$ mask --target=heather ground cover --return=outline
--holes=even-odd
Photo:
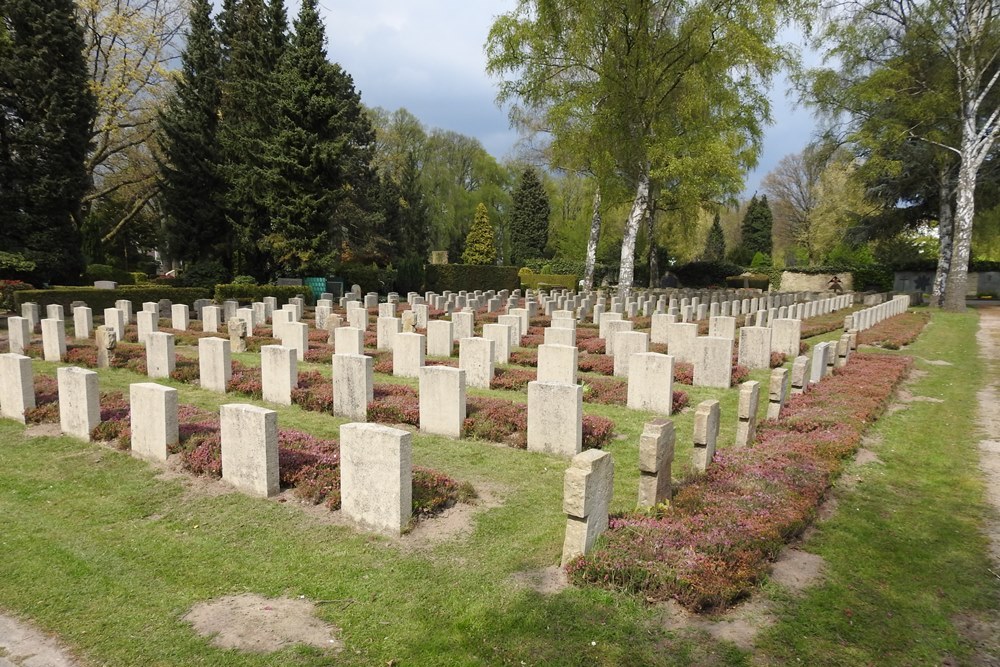
[[[859,486],[837,491],[841,509],[801,546],[824,556],[829,579],[799,598],[764,579],[751,593],[776,605],[778,622],[751,652],[699,633],[666,628],[662,608],[633,593],[583,585],[545,596],[519,584],[520,574],[557,564],[564,526],[561,495],[565,460],[481,442],[415,435],[414,463],[472,483],[483,497],[465,531],[439,541],[397,541],[374,537],[325,521],[295,504],[262,501],[161,475],[146,464],[103,448],[62,438],[26,438],[20,425],[0,421],[0,515],[4,516],[0,605],[61,636],[88,664],[325,665],[415,664],[426,665],[737,665],[754,664],[940,664],[949,656],[960,665],[971,649],[950,623],[955,614],[996,612],[996,586],[982,577],[984,546],[976,531],[984,512],[970,447],[969,411],[949,409],[944,421],[939,403],[914,402],[907,410],[885,416],[878,426],[882,464],[845,472],[866,477]],[[243,591],[321,599],[320,616],[336,625],[346,650],[332,658],[312,649],[288,649],[272,655],[248,655],[213,648],[178,619],[194,602]],[[952,367],[915,361],[927,373],[911,391],[950,402],[964,398],[980,378],[970,359],[972,317],[935,314],[930,328],[904,353],[954,363]],[[605,447],[616,459],[614,512],[624,514],[634,507],[636,443],[646,416],[613,404],[587,403],[585,413],[614,420],[616,436]],[[341,420],[295,406],[277,407],[279,426],[334,441]],[[734,438],[736,392],[683,386],[691,406],[708,397],[723,401],[723,451]],[[213,413],[220,403],[234,401],[170,379],[184,402]],[[103,392],[125,391],[129,383],[148,379],[131,368],[99,370]],[[686,468],[690,457],[691,412],[676,415],[678,442],[675,470]],[[469,397],[524,401],[523,391],[470,389]],[[377,374],[376,383],[412,388],[414,381]],[[328,364],[303,364],[300,368],[328,378]],[[255,354],[235,355],[247,367],[255,366]],[[750,371],[750,378],[765,381],[769,371]],[[51,372],[55,365],[36,361],[36,370]]]

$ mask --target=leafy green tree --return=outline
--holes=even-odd
[[[230,260],[228,251],[229,233],[223,206],[225,184],[220,173],[221,153],[218,138],[219,106],[221,102],[221,55],[218,37],[211,18],[212,3],[208,0],[193,0],[185,51],[181,54],[181,74],[170,102],[159,118],[163,158],[160,162],[162,202],[165,213],[165,238],[170,258],[191,262],[199,260],[216,259],[228,264]]]
[[[36,265],[31,279],[47,282],[75,280],[84,269],[79,230],[75,223],[88,182],[84,163],[88,150],[90,125],[96,113],[96,103],[89,82],[83,54],[84,42],[72,0],[0,0],[0,179],[0,248]]]
[[[327,59],[325,30],[318,13],[316,0],[303,0],[292,37],[282,61],[278,79],[281,93],[276,133],[269,145],[276,182],[281,186],[270,198],[271,226],[262,243],[273,259],[275,269],[292,275],[330,271],[339,260],[339,249],[346,240],[364,235],[371,246],[380,220],[376,201],[378,187],[373,166],[374,133],[349,75]]]
[[[724,233],[722,228],[719,214],[716,213],[706,241],[705,249],[703,253],[703,259],[706,261],[719,262],[724,260],[726,252],[726,247]]]
[[[587,168],[596,175],[607,199],[617,190],[629,192],[632,201],[621,245],[620,291],[626,296],[632,288],[637,234],[653,198],[662,209],[690,208],[735,195],[741,189],[744,170],[753,165],[760,150],[762,123],[768,118],[767,83],[783,58],[775,40],[783,5],[775,0],[752,3],[752,7],[741,0],[697,0],[682,6],[665,0],[519,0],[516,9],[496,19],[487,42],[488,72],[503,77],[499,100],[521,102],[512,112],[513,119],[532,119],[533,127],[544,128],[552,137],[550,153],[558,167]]]
[[[752,256],[758,252],[770,256],[772,249],[772,236],[773,216],[768,203],[766,195],[759,197],[755,194],[751,200],[741,225],[741,244],[748,254]]]
[[[519,183],[512,196],[510,228],[511,246],[510,264],[517,264],[527,259],[543,257],[548,242],[549,228],[549,220],[551,211],[548,196],[534,169],[529,167],[522,172]]]
[[[488,265],[496,263],[497,254],[494,230],[485,204],[481,203],[476,208],[475,218],[467,236],[464,251],[462,255],[462,261],[466,264]]]

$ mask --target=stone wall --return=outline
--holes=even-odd
[[[902,271],[895,272],[893,290],[900,293],[918,292],[931,293],[934,281],[935,273],[930,271]],[[967,296],[974,297],[980,294],[989,294],[996,298],[1000,298],[1000,272],[993,271],[976,273],[970,271],[967,286]]]
[[[830,291],[829,282],[835,274],[840,278],[843,291],[853,291],[853,276],[850,272],[814,274],[799,273],[792,271],[782,271],[780,288],[782,292],[795,292],[799,291],[810,292],[823,292]]]

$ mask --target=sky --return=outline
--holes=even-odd
[[[429,128],[442,128],[478,138],[487,150],[499,160],[512,155],[518,134],[509,127],[507,112],[496,105],[497,82],[485,73],[484,43],[494,18],[516,6],[512,0],[318,0],[327,30],[329,56],[351,74],[364,104],[394,110],[404,106]],[[748,175],[744,192],[747,197],[760,188],[760,181],[784,155],[800,151],[810,139],[815,127],[810,111],[795,106],[787,95],[788,81],[782,76],[776,78],[771,93],[773,124],[767,128],[758,168]],[[298,0],[289,0],[289,16],[294,17],[298,10]],[[793,31],[784,32],[785,41],[800,42]]]

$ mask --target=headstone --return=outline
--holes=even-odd
[[[367,404],[373,400],[373,363],[372,356],[336,353],[332,359],[333,383],[333,415],[357,421],[367,421]]]
[[[178,393],[176,389],[153,383],[132,383],[130,387],[130,432],[131,450],[134,455],[142,459],[162,462],[167,460],[169,447],[177,443],[179,438],[178,417]]]
[[[494,359],[495,363],[500,364],[505,364],[509,363],[510,353],[510,331],[508,325],[498,324],[483,324],[483,338],[493,341]]]
[[[231,349],[231,340],[214,337],[199,338],[198,350],[199,361],[200,383],[201,388],[219,393],[226,393],[232,372]]]
[[[334,331],[335,338],[334,347],[335,353],[342,354],[360,355],[364,354],[364,332],[360,329],[352,327],[340,327]]]
[[[36,303],[28,302],[21,305],[21,317],[28,320],[29,332],[33,333],[39,330],[41,318],[40,313],[40,306]]]
[[[663,419],[646,423],[640,437],[639,450],[639,465],[640,475],[637,507],[642,508],[650,508],[670,501],[672,494],[672,463],[674,458],[675,434],[672,421]]]
[[[697,472],[704,472],[714,457],[720,424],[720,406],[718,400],[705,400],[698,405],[695,412],[693,437],[694,445],[692,453],[692,468]]]
[[[376,333],[377,337],[376,350],[387,350],[392,351],[395,337],[401,330],[401,322],[399,318],[381,316],[377,318],[377,324]]]
[[[494,341],[483,338],[462,338],[459,342],[459,367],[466,371],[466,379],[469,387],[489,389],[494,373]]]
[[[210,305],[202,309],[203,331],[209,333],[218,333],[220,324],[222,320],[223,310],[220,306]]]
[[[138,340],[140,344],[146,345],[149,334],[158,331],[158,313],[145,310],[136,314]]]
[[[712,317],[709,321],[709,330],[708,335],[715,337],[723,337],[735,339],[736,331],[736,318],[723,316]]]
[[[262,396],[264,401],[285,405],[292,405],[292,390],[297,387],[298,378],[297,361],[297,349],[276,345],[261,346],[261,372]]]
[[[643,410],[669,416],[672,412],[673,392],[673,357],[658,353],[645,352],[630,355],[627,395],[627,407],[637,410]]]
[[[561,563],[565,566],[576,558],[587,554],[593,547],[597,539],[608,527],[608,514],[614,487],[614,464],[610,453],[592,449],[574,456],[564,478],[564,512],[568,515]]]
[[[254,496],[267,497],[275,495],[279,492],[279,472],[277,415],[275,411],[249,404],[227,404],[220,407],[221,429],[221,453],[222,479],[241,491]]]
[[[232,353],[239,353],[246,352],[247,348],[246,343],[246,322],[238,318],[234,317],[228,320],[228,329]]]
[[[324,323],[324,327],[328,334],[327,343],[331,345],[335,345],[336,334],[336,330],[344,326],[343,320],[338,314],[331,314],[327,316]]]
[[[528,383],[527,416],[527,447],[529,451],[537,451],[566,456],[573,456],[581,452],[582,446],[582,387],[578,385],[569,385],[534,381]]]
[[[65,319],[63,306],[60,304],[50,304],[46,306],[46,319],[64,320]]]
[[[632,332],[633,328],[633,323],[628,320],[612,320],[607,323],[605,334],[605,354],[613,357],[615,348],[615,339],[618,333]]]
[[[364,307],[353,307],[349,306],[346,311],[347,315],[347,319],[349,326],[365,331],[367,330],[369,317],[368,312]]]
[[[827,349],[830,343],[826,342],[821,342],[814,345],[812,352],[809,377],[810,383],[817,383],[826,375],[827,355]]]
[[[731,384],[733,340],[728,338],[718,338],[705,336],[696,339],[696,354],[693,366],[693,386],[700,387],[729,388]]]
[[[73,309],[74,321],[74,338],[78,340],[89,339],[93,328],[93,312],[91,308],[84,306],[78,306]]]
[[[679,322],[667,325],[668,337],[668,353],[678,362],[694,363],[696,355],[696,345],[698,326],[694,324]]]
[[[253,311],[251,308],[238,308],[236,312],[236,317],[244,321],[246,325],[247,337],[249,338],[253,337],[254,328],[256,323],[255,323]]]
[[[393,375],[397,377],[408,377],[417,378],[420,374],[420,369],[424,366],[426,350],[425,338],[422,334],[410,333],[397,333],[394,338],[392,355],[393,361]]]
[[[538,346],[537,365],[537,378],[538,382],[573,385],[577,384],[578,358],[578,348],[574,346],[547,344]]]
[[[668,325],[676,322],[676,316],[669,314],[653,314],[651,321],[650,343],[655,344],[669,344]]]
[[[544,329],[544,344],[550,345],[576,346],[576,330],[551,326]]]
[[[16,317],[12,316],[7,319],[9,343],[9,351],[14,354],[23,355],[26,349],[31,344],[31,329],[29,319],[22,317]]]
[[[472,338],[474,335],[474,314],[465,312],[457,312],[452,314],[452,321],[453,329],[452,334],[455,341],[459,341],[464,338]]]
[[[407,310],[402,312],[400,317],[401,325],[401,329],[403,333],[416,333],[416,324],[415,315],[412,310]]]
[[[96,372],[75,367],[59,367],[57,371],[58,392],[61,433],[90,441],[91,432],[100,422],[100,414],[98,376]]]
[[[844,333],[838,340],[836,345],[837,357],[836,367],[845,367],[851,353],[850,347],[851,343],[851,334]]]
[[[427,433],[460,438],[467,414],[465,371],[445,366],[423,366],[419,372],[419,416],[420,430]]]
[[[776,319],[771,324],[772,335],[771,338],[771,350],[785,354],[786,358],[793,358],[799,354],[800,341],[801,335],[801,320],[795,319]]]
[[[632,355],[648,352],[649,342],[649,335],[643,332],[623,331],[614,334],[612,338],[613,342],[614,361],[613,374],[617,377],[629,377],[629,365]]]
[[[16,420],[21,423],[25,423],[25,411],[36,407],[31,360],[29,357],[15,353],[0,354],[0,417]]]
[[[282,346],[295,350],[298,360],[305,361],[305,355],[309,348],[308,335],[308,325],[302,322],[289,322],[283,328],[281,337]]]
[[[349,423],[340,426],[341,476],[341,510],[346,517],[370,529],[399,536],[409,522],[412,512],[412,436],[407,431],[376,424]]]
[[[742,327],[740,331],[740,341],[738,355],[738,363],[749,369],[770,369],[771,341],[772,330],[768,327]]]
[[[152,332],[147,336],[146,349],[147,375],[152,378],[169,378],[171,373],[175,370],[176,360],[174,335],[163,332]]]
[[[41,321],[44,361],[57,362],[63,361],[66,357],[65,321],[60,319],[47,318]]]
[[[787,396],[788,390],[789,370],[782,367],[772,369],[769,385],[769,401],[767,415],[768,419],[775,420],[779,418],[780,412],[784,405]]]
[[[756,434],[757,417],[759,405],[760,383],[755,381],[747,381],[740,385],[738,404],[738,420],[735,447],[748,447],[753,441]]]
[[[452,356],[454,347],[453,326],[452,322],[445,320],[434,320],[429,322],[426,329],[427,333],[427,355],[434,357],[448,357]]]
[[[791,374],[791,393],[795,395],[802,394],[808,387],[810,383],[810,360],[808,356],[803,355],[795,358],[793,362]]]

